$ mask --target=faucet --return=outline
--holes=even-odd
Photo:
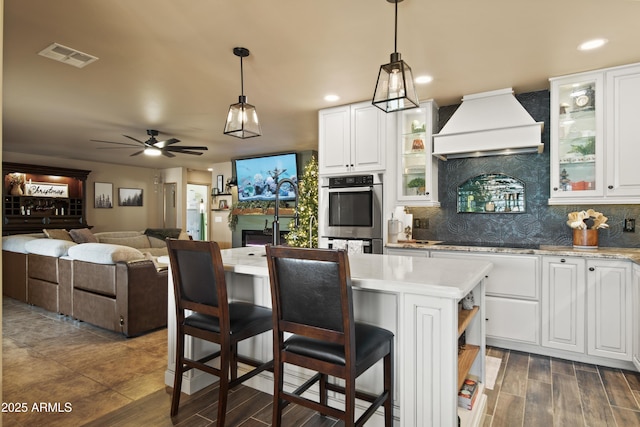
[[[317,222],[317,219],[312,215],[309,219],[309,248],[312,248],[313,246],[313,227],[312,229],[313,222]]]
[[[279,192],[281,185],[288,182],[293,189],[295,194],[295,212],[294,216],[295,226],[298,227],[298,214],[297,210],[298,206],[298,189],[296,185],[292,180],[288,178],[284,178],[279,181],[276,188],[275,207],[274,214],[274,219],[272,223],[273,235],[273,245],[278,245],[280,237],[279,226]]]

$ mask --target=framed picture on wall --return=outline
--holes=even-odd
[[[218,193],[222,193],[224,192],[224,188],[223,175],[217,175],[217,185]]]
[[[113,208],[113,183],[108,183],[94,182],[94,208]]]
[[[118,192],[119,200],[119,206],[143,206],[143,190],[138,188],[119,188],[119,194]]]

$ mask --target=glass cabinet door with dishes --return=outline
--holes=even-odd
[[[435,131],[434,126],[437,126],[437,105],[432,101],[423,101],[418,108],[406,110],[399,113],[398,118],[399,139],[398,148],[398,176],[397,203],[402,204],[410,202],[415,206],[440,206],[438,199],[438,180],[437,159],[432,156],[432,137]]]
[[[589,202],[591,198],[602,197],[604,193],[604,156],[603,145],[604,125],[603,110],[604,106],[603,91],[603,77],[601,73],[585,73],[576,75],[551,79],[551,184],[549,204]]]

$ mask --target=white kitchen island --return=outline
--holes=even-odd
[[[457,404],[459,359],[465,367],[461,377],[467,371],[482,383],[485,375],[484,292],[485,281],[493,265],[486,261],[421,258],[406,256],[360,254],[349,256],[354,294],[354,310],[356,319],[389,329],[395,334],[395,387],[394,410],[395,426],[457,426],[457,414],[461,415],[463,425],[480,425],[486,399],[484,395],[479,396],[473,411],[459,410]],[[244,247],[222,250],[230,298],[252,302],[271,307],[271,300],[267,266],[263,247]],[[168,368],[165,375],[166,385],[173,386],[175,359],[175,309],[172,284],[170,279],[168,323]],[[239,347],[242,354],[262,360],[272,359],[272,335],[265,333],[244,343]],[[182,387],[183,392],[190,394],[210,384],[215,378],[197,371],[190,371],[185,374]],[[380,362],[359,378],[357,384],[360,388],[380,391],[382,385],[382,367]],[[292,389],[308,377],[308,372],[287,365],[285,386]],[[273,393],[271,373],[264,373],[244,384],[268,393]],[[192,358],[210,350],[211,344],[187,338],[186,350]],[[470,291],[474,295],[476,310],[459,312],[459,303]],[[458,356],[459,325],[466,333],[467,349]],[[380,410],[366,425],[383,426]]]

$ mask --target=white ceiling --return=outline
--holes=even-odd
[[[394,5],[384,0],[124,0],[95,1],[77,0],[4,0],[3,141],[5,151],[159,168],[181,166],[199,169],[237,157],[276,152],[317,148],[317,112],[321,108],[371,99],[380,65],[389,61],[393,48]],[[640,0],[406,0],[398,5],[398,50],[416,75],[432,74],[434,82],[417,88],[421,99],[434,98],[441,106],[455,104],[466,94],[511,87],[518,93],[548,88],[549,77],[640,61]],[[258,111],[264,135],[244,141],[222,134],[228,108],[240,95],[240,60],[231,52],[235,46],[247,47],[252,54],[244,60],[245,94]],[[159,140],[176,136],[183,145],[206,145],[210,150],[200,157],[180,154],[173,158],[129,157],[136,149],[97,149],[105,146],[90,139],[129,142],[127,135],[146,141],[146,129],[160,130]],[[96,56],[100,60],[80,69],[36,55],[53,41]],[[578,52],[577,44],[597,36],[610,40],[602,50]],[[342,97],[333,105],[322,99],[329,92]]]

